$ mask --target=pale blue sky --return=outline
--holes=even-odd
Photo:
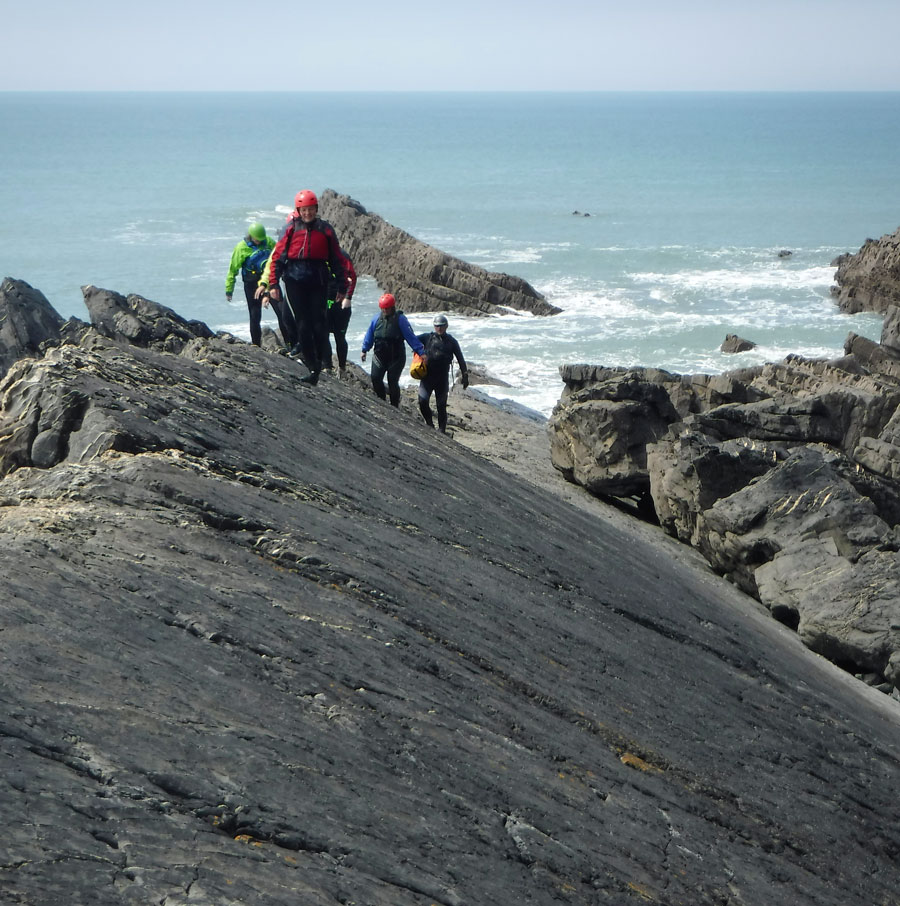
[[[0,1],[3,47],[0,56],[0,90],[894,90],[900,90],[900,0],[647,0],[633,4],[604,0],[459,0],[440,4],[423,0],[355,0],[262,4],[233,0],[157,0],[131,3],[120,0]]]

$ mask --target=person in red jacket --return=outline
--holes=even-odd
[[[285,227],[270,256],[268,265],[260,279],[257,293],[260,297],[267,292],[275,302],[280,298],[279,280],[284,282],[286,295],[296,323],[298,342],[291,351],[292,355],[300,355],[309,369],[309,374],[301,379],[304,383],[317,384],[321,368],[321,355],[327,336],[326,318],[328,283],[332,274],[338,283],[334,304],[342,304],[348,288],[348,280],[343,256],[333,227],[318,216],[318,199],[311,190],[305,189],[295,195],[295,213]]]

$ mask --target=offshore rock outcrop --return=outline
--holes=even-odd
[[[893,233],[884,235],[878,240],[868,239],[857,253],[840,256],[831,264],[837,267],[833,292],[841,309],[849,314],[864,311],[887,312],[891,306],[900,305],[900,228]]]
[[[892,307],[886,316],[880,345],[851,334],[843,358],[829,362],[791,356],[783,362],[712,375],[683,376],[656,370],[570,365],[560,369],[566,387],[549,423],[552,463],[570,479],[599,495],[637,499],[651,506],[664,530],[703,553],[713,568],[760,601],[816,651],[888,692],[900,686],[900,335],[900,309]]]
[[[182,324],[144,300],[138,329],[129,318],[113,339],[81,322],[13,365],[0,382],[0,548],[3,679],[0,900],[25,906],[56,903],[310,906],[479,906],[485,904],[764,903],[775,897],[794,906],[862,906],[895,902],[900,839],[898,715],[894,704],[816,657],[737,589],[679,555],[691,552],[661,535],[653,543],[514,477],[349,382],[324,377],[314,389],[300,383],[302,365],[225,336],[185,338]]]
[[[387,222],[378,215],[367,211],[361,204],[348,196],[327,189],[319,195],[321,215],[335,227],[342,245],[353,260],[357,273],[372,276],[382,290],[393,293],[401,309],[410,312],[442,310],[470,316],[508,313],[511,309],[543,316],[560,313],[560,309],[549,304],[542,295],[521,278],[503,273],[491,272],[440,251]]]

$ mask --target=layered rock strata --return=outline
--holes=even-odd
[[[348,196],[326,189],[319,197],[321,215],[335,227],[342,245],[353,260],[357,273],[372,276],[381,289],[393,293],[400,308],[408,312],[443,310],[470,316],[480,316],[522,311],[542,316],[560,313],[560,309],[548,303],[543,296],[521,278],[503,273],[491,272],[440,251],[387,222]]]
[[[567,477],[599,495],[635,498],[651,506],[663,529],[702,552],[712,566],[794,628],[809,647],[889,692],[900,684],[900,376],[899,308],[893,307],[886,316],[880,345],[851,334],[843,358],[831,362],[791,357],[782,362],[715,375],[680,375],[654,370],[571,365],[560,369],[566,387],[549,423],[552,462]]]
[[[669,554],[675,542],[651,543],[612,529],[608,522],[517,479],[423,425],[412,406],[396,410],[350,382],[323,377],[315,389],[301,383],[302,365],[225,336],[186,335],[184,323],[144,300],[109,335],[79,323],[12,365],[0,383],[0,614],[4,840],[0,900],[25,906],[56,903],[311,906],[473,906],[477,904],[790,902],[794,906],[862,906],[893,902],[900,845],[898,714],[892,703],[813,655],[734,586]]]
[[[837,268],[833,292],[841,309],[851,314],[863,311],[885,312],[892,306],[900,305],[900,228],[893,233],[884,235],[878,240],[868,239],[857,253],[842,255],[831,263]]]

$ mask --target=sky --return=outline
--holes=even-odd
[[[3,46],[0,56],[0,91],[64,90],[233,91],[239,90],[342,91],[660,91],[900,91],[900,0],[644,0],[635,4],[611,0],[456,0],[447,4],[424,0],[352,0],[263,4],[232,0],[161,0],[130,2],[119,0],[0,0]]]

